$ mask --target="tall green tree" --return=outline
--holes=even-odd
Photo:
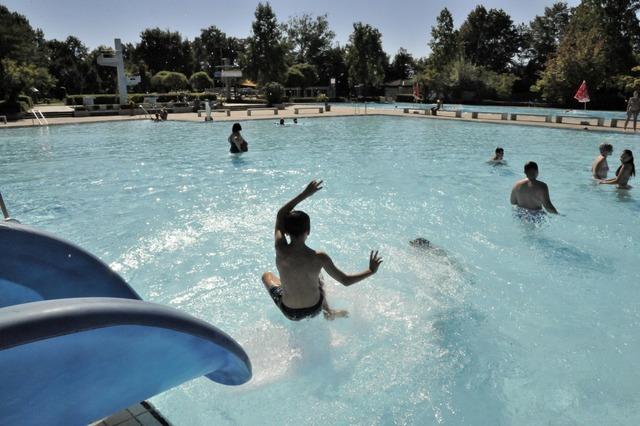
[[[371,88],[379,88],[385,80],[385,66],[388,62],[388,58],[382,47],[382,36],[379,30],[367,24],[359,22],[353,24],[354,30],[349,38],[349,43],[346,49],[346,58],[348,69],[350,86],[364,85],[366,95]]]
[[[201,30],[200,36],[196,37],[193,42],[193,52],[195,60],[195,69],[204,71],[211,75],[215,72],[217,66],[223,65],[223,58],[227,59],[230,65],[236,64],[243,50],[243,46],[240,40],[233,37],[229,37],[222,31],[215,26],[211,26]]]
[[[502,72],[508,69],[514,56],[518,51],[521,45],[518,33],[509,15],[501,9],[491,9],[487,11],[481,4],[471,12],[460,28],[460,38],[464,55],[476,65],[484,66],[497,72]]]
[[[44,40],[42,31],[33,29],[26,17],[15,12],[11,12],[4,6],[0,4],[0,58],[5,59],[11,59],[20,63],[36,63]]]
[[[335,79],[336,96],[346,96],[349,91],[348,67],[346,61],[346,52],[344,48],[338,46],[329,49],[320,53],[317,59],[317,63],[318,81],[320,85],[326,86],[330,85],[331,78]]]
[[[590,90],[593,105],[607,106],[615,103],[616,75],[630,72],[628,55],[620,55],[618,44],[623,37],[617,33],[620,29],[613,30],[607,28],[607,24],[610,20],[602,3],[585,0],[576,8],[558,48],[556,55],[548,61],[545,69],[535,87],[546,100],[564,105],[574,105],[573,96],[582,81],[586,80]],[[630,40],[627,40],[626,49],[631,50]]]
[[[193,57],[191,43],[187,40],[183,40],[180,33],[153,27],[152,29],[145,29],[140,35],[141,42],[136,46],[135,58],[144,61],[152,75],[163,70],[169,70],[179,72],[190,75],[193,69]]]
[[[64,41],[54,40],[48,40],[45,45],[45,49],[48,60],[48,68],[51,75],[57,79],[58,85],[66,88],[67,93],[74,94],[79,94],[84,93],[87,86],[87,79],[89,70],[87,58],[88,58],[88,49],[79,39],[73,36],[69,36]]]
[[[295,63],[308,63],[313,65],[317,65],[317,61],[321,54],[331,48],[336,33],[329,29],[329,24],[327,19],[327,15],[316,16],[315,18],[308,14],[303,15],[290,18],[285,27],[289,44],[292,50],[293,57]]]
[[[431,53],[429,60],[433,67],[440,70],[444,69],[447,65],[457,58],[460,50],[459,33],[454,27],[453,18],[449,10],[445,7],[440,13],[437,18],[435,26],[431,28],[431,39],[428,44],[431,49]]]
[[[528,35],[529,49],[528,53],[530,65],[535,71],[539,71],[543,69],[548,59],[554,55],[564,35],[569,22],[572,10],[568,7],[567,3],[559,2],[554,4],[550,7],[546,7],[543,16],[537,16],[530,22]]]
[[[394,57],[385,74],[385,78],[388,80],[407,79],[414,75],[416,68],[416,64],[412,55],[405,49],[401,47]]]
[[[246,71],[249,77],[263,84],[270,81],[281,82],[284,80],[286,70],[287,70],[285,59],[286,51],[286,46],[281,28],[278,24],[276,17],[269,3],[259,3],[255,12],[255,19],[252,24],[252,34],[247,40],[245,60]]]

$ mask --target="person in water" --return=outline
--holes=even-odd
[[[630,189],[631,187],[628,182],[631,176],[635,176],[635,168],[633,155],[632,151],[628,150],[624,150],[621,155],[620,159],[622,164],[618,168],[615,173],[616,177],[609,179],[604,179],[599,181],[600,184],[615,184],[620,189]]]
[[[343,310],[334,310],[330,308],[326,299],[321,272],[323,268],[335,280],[346,286],[354,284],[376,273],[382,261],[377,252],[371,251],[369,259],[369,268],[359,273],[347,274],[337,267],[326,253],[312,249],[305,244],[310,232],[310,218],[305,212],[294,209],[299,203],[322,189],[322,182],[314,180],[299,194],[280,208],[277,214],[275,226],[275,240],[276,264],[280,278],[271,272],[265,272],[262,276],[262,281],[274,302],[287,319],[296,321],[317,316],[322,311],[326,319],[331,320],[335,318],[348,316],[348,312]],[[290,240],[285,239],[287,234]]]
[[[613,151],[613,148],[611,144],[603,143],[599,145],[599,150],[600,154],[596,158],[592,164],[592,174],[593,178],[598,180],[602,179],[606,179],[609,169],[607,157],[611,155]]]
[[[494,165],[502,164],[506,164],[506,161],[503,159],[504,155],[504,149],[498,146],[495,150],[494,156],[487,162],[490,164],[496,164]]]
[[[632,117],[633,119],[633,128],[635,133],[636,131],[637,118],[640,111],[640,97],[638,91],[634,91],[632,96],[627,102],[627,115],[624,126],[624,130],[626,131],[628,123]]]
[[[284,118],[281,118],[279,121],[279,125],[281,126],[285,126],[285,122]]]
[[[230,145],[230,153],[239,153],[248,151],[248,143],[244,139],[240,133],[242,129],[240,123],[234,123],[232,127],[232,134],[228,137],[228,141]]]
[[[514,186],[511,193],[511,204],[527,210],[530,212],[541,212],[543,207],[549,212],[554,214],[558,214],[558,212],[551,202],[548,187],[544,182],[537,180],[538,174],[538,167],[535,162],[531,161],[525,164],[524,168],[524,172],[527,177],[517,182]]]

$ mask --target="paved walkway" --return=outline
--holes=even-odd
[[[352,116],[385,116],[404,117],[408,119],[441,120],[449,120],[469,122],[478,122],[511,125],[518,125],[604,132],[625,133],[622,127],[610,128],[610,120],[605,120],[604,126],[586,125],[580,123],[580,118],[570,119],[571,123],[545,123],[543,117],[521,117],[516,121],[495,119],[485,117],[472,119],[470,111],[463,113],[461,118],[456,118],[450,115],[429,116],[415,112],[404,113],[402,108],[394,109],[378,109],[368,108],[366,115],[363,106],[358,109],[348,107],[332,106],[330,112],[319,113],[312,110],[301,110],[299,115],[294,114],[294,106],[289,106],[285,109],[278,111],[278,115],[274,115],[272,110],[258,111],[252,111],[252,115],[248,116],[246,110],[231,111],[230,116],[219,112],[213,114],[214,122],[220,122],[258,120],[270,120],[276,122],[281,118],[290,120],[296,117],[300,120],[311,118],[345,117]],[[148,120],[149,118],[142,115],[135,116],[103,116],[52,118],[47,119],[50,125],[91,123],[100,122],[119,121]],[[200,117],[195,113],[175,113],[169,115],[169,121],[199,122],[204,123],[204,114]],[[26,119],[0,125],[0,131],[4,128],[29,127],[39,127],[38,122],[34,119]],[[633,132],[629,129],[626,133]],[[449,114],[446,110],[443,114]]]

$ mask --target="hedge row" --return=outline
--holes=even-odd
[[[138,104],[142,103],[145,97],[157,96],[157,102],[161,103],[174,102],[181,102],[184,98],[188,101],[207,99],[212,100],[217,100],[216,94],[204,92],[205,93],[177,93],[155,94],[128,94],[129,101]],[[88,96],[94,98],[94,105],[104,105],[119,104],[119,97],[114,95],[92,94],[87,94],[83,95],[70,95],[65,98],[65,105],[83,105],[84,98]]]

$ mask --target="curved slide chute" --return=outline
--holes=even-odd
[[[2,247],[0,254],[0,307],[42,300],[82,297],[112,297],[132,299],[140,299],[136,292],[117,274],[96,257],[73,244],[50,234],[17,223],[3,222],[0,226],[0,240]]]
[[[204,375],[217,382],[228,385],[239,385],[249,380],[252,374],[250,361],[243,349],[228,335],[207,323],[168,307],[137,300],[99,297],[39,301],[0,309],[0,418],[0,424],[48,425],[53,424],[87,424],[191,379]]]

